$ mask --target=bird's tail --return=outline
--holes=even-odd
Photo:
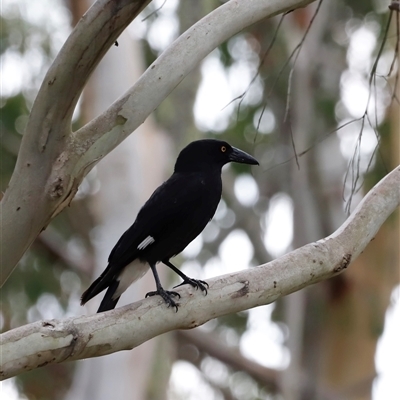
[[[117,289],[119,285],[119,281],[115,280],[114,279],[108,288],[108,289],[101,303],[97,312],[98,313],[110,310],[115,308],[116,305],[119,300],[120,296],[114,299],[113,296]]]
[[[118,286],[118,282],[115,279],[111,271],[110,264],[106,269],[89,287],[81,296],[81,305],[83,305],[98,294],[107,288],[109,288],[106,295],[106,297],[109,292],[111,287],[114,287],[114,290],[111,291],[113,295],[115,291]]]
[[[113,296],[117,289],[119,285],[119,281],[115,279],[109,285],[106,293],[97,311],[97,313],[114,309],[120,297],[119,296],[113,300]],[[95,280],[89,288],[82,294],[81,301],[81,305],[83,305],[88,301],[106,288],[108,286],[104,286],[101,275],[97,280]]]
[[[118,268],[118,266],[110,263],[100,276],[90,286],[82,295],[81,300],[81,305],[83,305],[98,294],[108,288],[104,298],[101,303],[98,312],[114,309],[122,293],[134,282],[143,276],[149,268],[149,264],[141,261],[138,259],[135,260],[123,268]]]

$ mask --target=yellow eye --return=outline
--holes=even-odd
[[[221,146],[221,152],[225,153],[227,149],[226,146]]]

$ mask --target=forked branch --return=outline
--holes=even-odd
[[[198,22],[182,35],[153,63],[132,88],[101,115],[76,132],[71,133],[71,118],[78,98],[90,74],[108,49],[122,31],[150,0],[98,0],[82,18],[60,52],[46,76],[34,104],[23,139],[15,170],[1,203],[2,236],[3,248],[1,262],[0,286],[2,286],[26,250],[51,220],[69,204],[75,195],[82,180],[95,165],[139,126],[158,106],[179,83],[202,59],[219,45],[246,27],[262,19],[304,6],[316,0],[234,0],[228,1]]]

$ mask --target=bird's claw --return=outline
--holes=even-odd
[[[160,290],[154,291],[152,291],[147,293],[145,297],[150,297],[156,295],[157,295],[161,296],[164,301],[167,305],[169,307],[175,307],[177,313],[179,304],[175,302],[172,298],[172,296],[176,296],[179,298],[181,297],[180,294],[174,291],[167,291],[163,289]]]
[[[188,284],[197,289],[200,288],[203,293],[204,291],[206,296],[207,295],[209,286],[207,282],[200,280],[189,278],[185,279],[184,280],[184,281],[178,285],[173,288],[175,288],[183,285]]]

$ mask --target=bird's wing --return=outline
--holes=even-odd
[[[215,207],[208,207],[205,203],[210,196],[206,193],[204,178],[198,173],[190,174],[174,174],[152,194],[140,211],[134,224],[122,235],[109,256],[109,263],[123,267],[135,259],[151,251],[151,246],[159,240],[164,240],[174,235],[179,227],[185,226],[186,236],[191,237],[194,231],[200,230],[195,236],[199,234],[206,224],[213,216],[221,195],[221,191],[217,187],[213,187]],[[207,210],[201,218],[196,218],[197,223],[187,224],[188,219],[192,220],[191,216],[196,213],[198,214],[200,209]]]

